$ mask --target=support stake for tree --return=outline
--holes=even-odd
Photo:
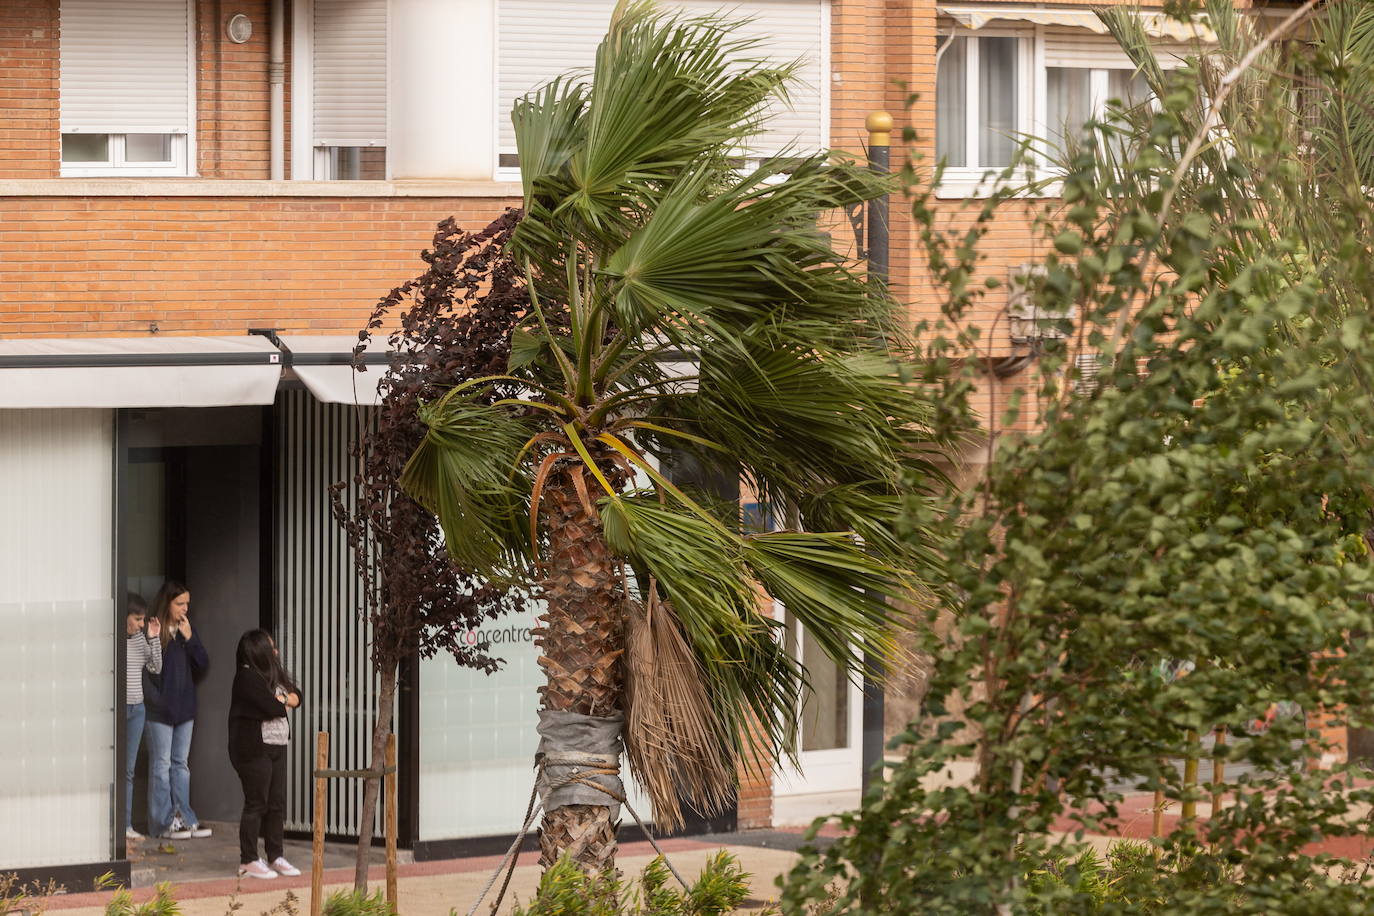
[[[385,797],[386,817],[385,832],[386,854],[386,896],[394,911],[399,911],[398,901],[397,852],[398,820],[398,787],[396,734],[392,731],[387,738],[385,761],[387,772],[385,777]]]
[[[1214,790],[1212,796],[1212,808],[1211,817],[1216,818],[1219,814],[1221,808],[1223,795],[1221,787],[1225,777],[1225,762],[1220,753],[1226,744],[1227,731],[1225,726],[1218,726],[1215,730],[1213,773]]]
[[[315,763],[313,818],[312,873],[310,908],[310,916],[321,916],[323,901],[323,865],[326,810],[327,799],[325,778],[320,773],[328,766],[329,734],[322,731],[317,733]]]

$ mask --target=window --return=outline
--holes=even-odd
[[[1091,119],[1101,119],[1106,113],[1107,103],[1113,100],[1128,107],[1146,100],[1150,94],[1143,75],[1133,69],[1091,69],[1079,67],[1046,67],[1046,137],[1052,149],[1062,148],[1069,137]]]
[[[383,180],[387,178],[387,69],[388,65],[387,0],[298,0],[295,9],[297,20],[308,24],[308,29],[302,29],[296,46],[297,61],[310,63],[308,72],[297,69],[296,91],[309,87],[304,99],[300,97],[292,135],[312,137],[310,147],[302,149],[293,162],[293,175],[320,180]]]
[[[1023,39],[1009,36],[980,36],[947,38],[947,45],[940,54],[937,76],[937,116],[936,137],[937,155],[945,160],[950,168],[979,170],[1000,168],[1009,165],[1023,133],[1027,131],[1026,114]]]
[[[1079,28],[1043,28],[1016,30],[976,29],[943,36],[937,41],[936,154],[948,167],[941,195],[954,196],[976,192],[986,174],[1009,166],[1020,143],[1030,136],[1046,139],[1051,149],[1060,147],[1088,121],[1105,115],[1109,99],[1131,106],[1149,98],[1149,88],[1128,57],[1110,37],[1093,34]],[[1168,66],[1183,58],[1183,46],[1164,44],[1159,55],[1161,64]],[[1035,145],[1043,154],[1044,144]]]
[[[192,158],[192,9],[188,0],[132,0],[117,5],[99,0],[60,0],[60,29],[61,174],[65,176],[138,175],[188,175]]]

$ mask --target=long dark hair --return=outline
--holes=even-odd
[[[159,620],[161,627],[160,640],[164,650],[175,633],[170,620],[170,606],[173,600],[182,594],[190,592],[188,587],[175,580],[166,580],[157,593],[152,604],[152,614]]]
[[[281,687],[290,692],[300,692],[293,677],[282,665],[271,636],[265,629],[253,629],[244,633],[239,641],[236,652],[236,662],[238,666],[250,668],[260,674],[271,688]]]

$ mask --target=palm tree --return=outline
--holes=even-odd
[[[680,796],[707,811],[729,799],[740,764],[763,766],[792,751],[806,671],[785,649],[763,595],[782,603],[851,677],[861,671],[864,649],[889,658],[896,654],[894,597],[918,588],[932,552],[901,527],[938,477],[928,400],[913,383],[893,302],[865,282],[817,223],[822,214],[882,194],[886,184],[858,164],[826,154],[804,155],[743,169],[740,154],[761,128],[769,99],[784,98],[792,67],[771,65],[723,19],[671,17],[622,1],[598,50],[590,82],[558,79],[518,103],[513,114],[523,179],[524,213],[509,250],[528,281],[529,319],[515,333],[508,373],[467,381],[421,409],[428,435],[411,459],[402,482],[442,523],[450,551],[465,568],[498,581],[536,583],[548,605],[537,634],[542,652],[541,752],[555,782],[575,771],[557,762],[571,752],[599,751],[593,781],[615,793],[622,729],[632,769],[649,794],[660,826],[678,822]],[[546,798],[541,843],[545,866],[565,852],[590,869],[613,863],[615,802],[609,793],[578,782],[569,804]],[[690,453],[707,471],[743,479],[773,524],[754,527],[669,479],[655,461],[674,451]],[[597,731],[603,744],[568,743],[568,729]]]

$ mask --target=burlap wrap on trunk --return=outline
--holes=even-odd
[[[562,757],[586,754],[601,758],[612,768],[618,768],[622,748],[623,712],[610,717],[589,716],[571,712],[544,709],[539,711],[539,751],[546,763],[537,781],[538,792],[546,813],[567,805],[608,806],[612,823],[619,818],[619,804],[614,797],[591,786],[575,783],[561,785],[567,778],[598,766],[590,762],[577,765],[562,764],[558,762]],[[617,775],[587,774],[583,778],[609,790],[619,797],[624,797],[623,783]]]

